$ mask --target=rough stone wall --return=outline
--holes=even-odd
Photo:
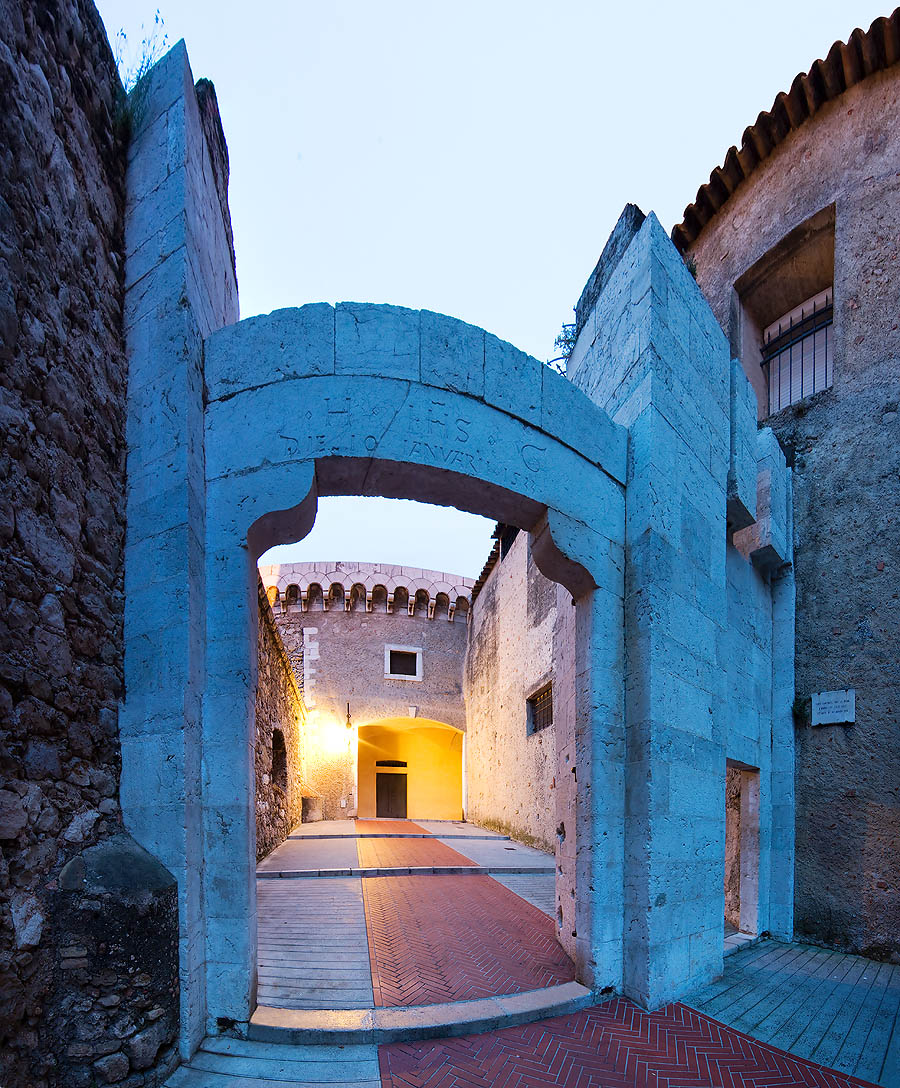
[[[740,769],[729,767],[726,773],[725,806],[726,811],[725,870],[724,888],[725,894],[725,922],[737,929],[740,929],[740,847],[741,829],[740,825],[741,805],[741,776]]]
[[[301,819],[302,808],[305,711],[290,663],[278,632],[273,614],[261,582],[259,587],[258,681],[256,699],[256,810],[257,860],[262,859],[284,840]],[[273,771],[273,735],[276,730],[281,732],[286,756],[283,781]]]
[[[0,1079],[5,1084],[85,1084],[135,1072],[134,1085],[153,1082],[142,1059],[134,1061],[121,1048],[139,1033],[143,1006],[162,1009],[155,1022],[161,1048],[170,1041],[177,995],[152,966],[165,947],[151,951],[135,940],[126,894],[115,888],[87,901],[86,914],[69,905],[57,882],[60,869],[79,852],[119,830],[117,705],[122,693],[122,566],[125,454],[124,427],[126,370],[122,340],[124,164],[115,134],[119,80],[103,27],[93,5],[76,0],[45,6],[0,0],[0,461],[0,707],[3,787],[0,794]],[[87,940],[87,919],[99,901],[108,909],[102,939]],[[113,950],[127,948],[132,974],[148,974],[138,997]],[[172,920],[158,902],[157,935],[171,934]]]
[[[295,670],[302,671],[304,696],[308,717],[305,781],[312,796],[321,797],[324,819],[344,818],[356,813],[356,799],[353,794],[356,754],[353,744],[344,742],[348,702],[354,726],[362,726],[388,718],[408,717],[410,705],[416,707],[416,716],[465,729],[465,711],[462,694],[462,673],[467,627],[463,616],[449,623],[445,615],[429,619],[421,613],[411,616],[406,612],[324,610],[320,608],[304,612],[294,605],[287,612],[274,614],[278,630]],[[384,678],[385,644],[422,648],[423,677],[421,681]]]
[[[502,831],[552,853],[559,823],[554,792],[557,772],[557,716],[560,694],[556,681],[557,661],[554,636],[560,608],[573,612],[571,596],[560,606],[556,585],[542,576],[531,558],[528,533],[520,532],[503,558],[497,562],[473,605],[465,673],[465,692],[467,724],[467,817],[475,822]],[[554,682],[554,725],[528,734],[526,699],[547,682]]]
[[[900,626],[900,536],[896,514],[900,476],[900,326],[897,303],[898,221],[900,214],[900,70],[895,67],[859,83],[791,134],[737,191],[691,247],[699,283],[724,330],[733,322],[735,282],[795,227],[834,203],[834,385],[767,420],[793,463],[796,600],[796,684],[798,703],[796,778],[796,931],[831,945],[874,956],[900,957],[900,898],[896,894],[900,824],[900,701],[896,633]],[[856,724],[811,728],[807,711],[812,692],[855,687]]]

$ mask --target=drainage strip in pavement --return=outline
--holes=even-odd
[[[499,865],[487,866],[463,866],[423,866],[360,868],[293,870],[262,870],[257,872],[257,879],[263,880],[317,877],[368,877],[430,875],[478,875],[547,874],[556,873],[553,865],[537,868],[533,866],[503,866]],[[521,896],[527,900],[528,896]]]

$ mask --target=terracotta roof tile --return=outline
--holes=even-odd
[[[855,28],[846,43],[838,41],[832,45],[825,60],[815,60],[807,73],[799,73],[788,92],[779,92],[770,110],[759,114],[756,122],[744,131],[740,148],[732,146],[726,154],[723,166],[714,169],[708,182],[701,186],[694,201],[685,208],[682,222],[672,229],[672,240],[680,251],[685,251],[734,192],[791,132],[800,126],[827,103],[872,74],[896,64],[900,58],[900,7],[889,16],[877,18],[867,32]]]

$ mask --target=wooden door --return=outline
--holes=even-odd
[[[380,818],[407,818],[407,775],[403,773],[376,773],[376,816]]]

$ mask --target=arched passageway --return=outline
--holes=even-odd
[[[244,813],[245,769],[233,753],[249,752],[255,662],[251,650],[255,617],[249,593],[258,556],[275,544],[302,539],[313,525],[318,495],[358,494],[418,499],[484,515],[530,532],[535,561],[546,576],[565,585],[576,602],[576,689],[571,723],[579,786],[576,814],[557,857],[559,894],[574,895],[576,926],[561,936],[585,982],[614,985],[620,979],[623,846],[622,606],[625,434],[565,379],[481,330],[439,315],[386,307],[345,304],[336,308],[317,305],[248,320],[212,335],[205,346],[209,401],[206,411],[206,549],[210,607],[207,611],[207,693],[204,703],[204,743],[212,774],[203,801],[207,861],[210,903],[228,903],[229,953],[209,979],[209,1001],[221,1014],[245,1019],[252,1007],[256,952],[253,935],[237,921],[255,914],[254,869],[234,865],[247,852],[252,831]],[[596,871],[607,891],[600,899],[587,891]]]
[[[362,725],[358,729],[358,813],[361,818],[399,818],[415,820],[459,820],[463,814],[463,755],[464,735],[462,731],[438,721],[403,716]]]

